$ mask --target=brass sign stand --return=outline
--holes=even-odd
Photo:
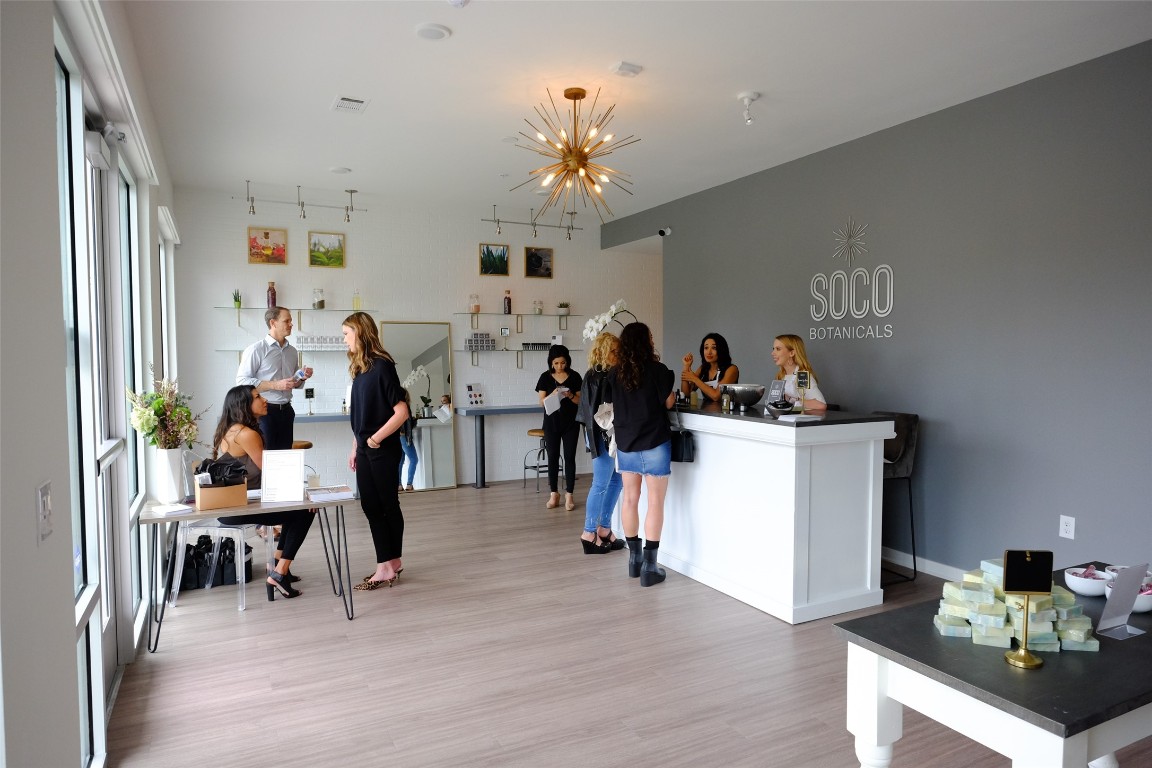
[[[1030,595],[1051,595],[1052,551],[1016,550],[1006,550],[1004,554],[1004,582],[1003,589],[1006,594],[1023,594],[1023,633],[1016,651],[1007,651],[1004,656],[1006,662],[1014,666],[1025,669],[1036,669],[1043,665],[1043,660],[1030,652],[1027,647],[1028,643],[1030,616]]]

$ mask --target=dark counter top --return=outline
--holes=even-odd
[[[1045,663],[1036,670],[1025,670],[1004,662],[1005,649],[973,644],[970,638],[940,636],[933,623],[939,600],[928,602],[835,624],[835,629],[849,641],[1065,739],[1152,702],[1152,613],[1133,613],[1128,624],[1150,633],[1125,640],[1099,637],[1100,652],[1035,652]],[[1076,595],[1076,600],[1096,627],[1106,598]],[[1053,582],[1065,587],[1064,571],[1054,571]]]
[[[719,403],[710,402],[695,408],[685,405],[677,405],[675,410],[680,413],[774,424],[784,427],[793,427],[800,428],[827,425],[892,421],[893,417],[882,415],[854,413],[846,411],[827,411],[819,416],[819,420],[787,421],[780,421],[770,416],[765,416],[762,403],[743,412],[736,409],[729,413],[724,413]]]

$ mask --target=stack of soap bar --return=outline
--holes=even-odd
[[[1027,600],[1028,616],[1024,615],[1025,595],[1003,593],[1003,562],[1001,558],[981,560],[980,569],[965,572],[960,581],[945,582],[934,625],[941,636],[970,637],[974,644],[1011,648],[1013,638],[1022,643],[1025,620],[1028,627],[1028,650],[1044,652],[1058,652],[1062,650],[1099,651],[1099,641],[1092,636],[1092,624],[1069,590],[1054,584],[1050,595],[1030,595]]]

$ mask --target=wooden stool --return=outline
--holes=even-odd
[[[306,440],[294,440],[292,444],[292,449],[309,449],[313,447],[313,442]]]
[[[544,436],[544,431],[541,427],[527,430],[528,436],[538,438],[539,442],[538,447],[530,450],[524,456],[522,479],[524,483],[522,487],[526,487],[526,473],[530,470],[536,472],[536,492],[540,493],[539,482],[540,474],[548,472],[547,451]],[[535,454],[535,458],[531,463],[528,458]],[[561,456],[560,465],[563,471],[563,458]]]

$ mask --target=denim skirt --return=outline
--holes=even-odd
[[[671,440],[653,448],[635,452],[617,451],[617,471],[621,473],[632,473],[658,477],[670,475],[671,455]]]

